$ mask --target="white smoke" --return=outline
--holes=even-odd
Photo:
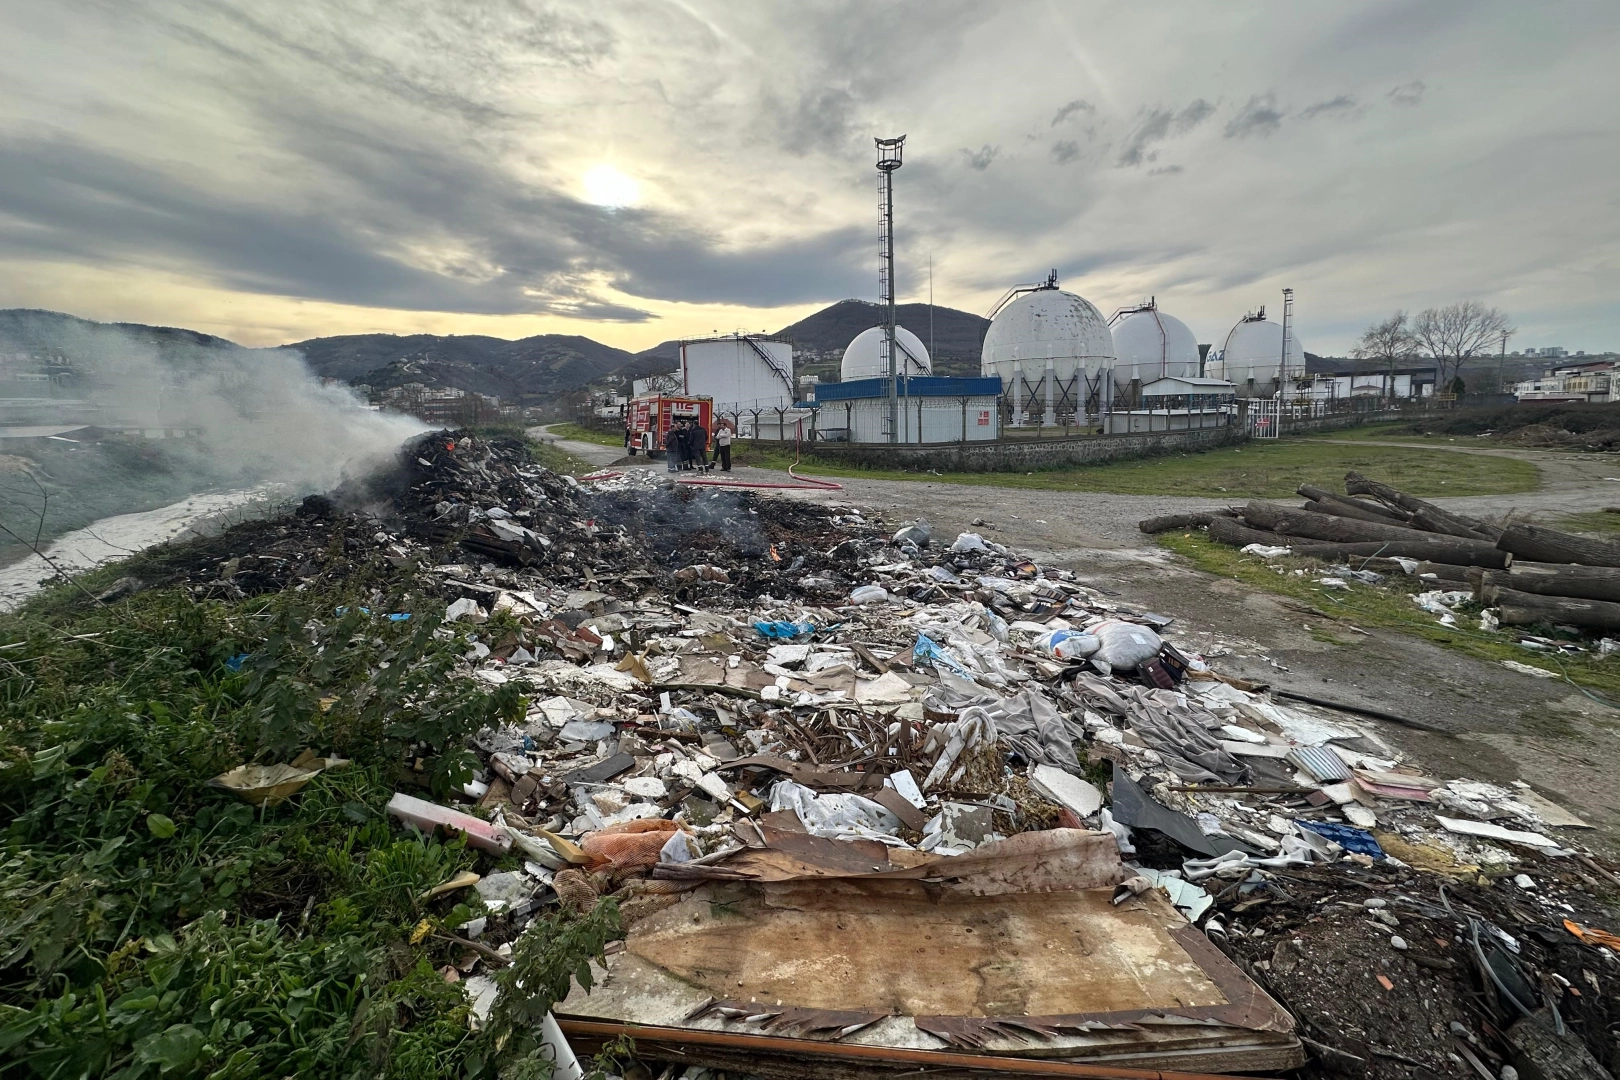
[[[79,322],[57,327],[49,342],[71,364],[70,392],[94,405],[92,425],[129,430],[137,428],[165,435],[161,446],[173,466],[197,471],[195,490],[224,483],[278,483],[302,493],[325,490],[390,462],[403,441],[427,426],[415,418],[375,411],[348,386],[320,382],[296,351],[285,349],[246,349],[222,343],[199,342],[183,331],[158,346],[148,332]]]

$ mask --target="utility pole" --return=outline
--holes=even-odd
[[[890,443],[899,443],[899,376],[894,285],[893,198],[892,175],[901,165],[905,135],[893,138],[874,138],[878,156],[877,165],[880,175],[880,303],[886,307],[885,332],[882,345],[885,353],[883,368],[886,374],[889,403],[888,411]]]
[[[1499,352],[1498,389],[1499,394],[1505,394],[1504,370],[1505,360],[1505,348],[1508,332],[1504,330],[1501,336],[1501,342]]]

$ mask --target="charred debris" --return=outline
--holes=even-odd
[[[522,692],[522,715],[473,737],[477,771],[439,794],[406,757],[388,814],[397,827],[462,836],[480,860],[433,895],[434,911],[467,904],[460,957],[440,974],[468,991],[476,1024],[502,1012],[494,976],[547,914],[589,912],[611,896],[627,929],[544,1021],[546,1043],[562,1061],[631,1035],[637,1051],[624,1076],[1164,1075],[1302,1070],[1313,1077],[1600,1076],[1620,1063],[1620,938],[1614,937],[1615,867],[1581,848],[1582,821],[1531,789],[1425,775],[1382,721],[1307,704],[1225,675],[1177,639],[1174,617],[1130,609],[977,533],[935,537],[926,522],[879,522],[853,509],[674,483],[650,473],[563,477],[532,464],[522,443],[440,431],[407,444],[395,469],[169,554],[146,579],[223,600],[346,581],[387,620],[389,600],[409,592],[465,650],[453,678]],[[1434,546],[1500,551],[1499,538],[1417,533],[1418,509],[1367,485],[1371,499],[1341,498]],[[269,773],[220,778],[240,798],[290,799],[330,762],[311,754]],[[1260,512],[1200,524],[1297,538]],[[108,604],[145,587],[127,580]]]

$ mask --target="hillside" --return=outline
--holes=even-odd
[[[799,348],[817,351],[826,360],[837,359],[851,340],[862,331],[882,323],[885,312],[877,304],[857,300],[844,300],[830,306],[780,331],[778,335],[793,341]],[[932,309],[932,356],[935,372],[942,375],[971,376],[978,374],[982,340],[990,322],[979,315],[936,305]],[[930,338],[930,306],[925,304],[902,304],[896,308],[897,322],[919,336],[927,344]]]
[[[577,388],[634,363],[632,354],[577,335],[540,335],[515,341],[480,335],[415,335],[365,334],[311,339],[287,346],[303,353],[312,370],[321,376],[384,387],[416,382],[492,395],[515,401],[546,397]]]

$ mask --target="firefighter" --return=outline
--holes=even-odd
[[[708,453],[709,433],[703,426],[700,419],[694,418],[689,429],[689,434],[693,468],[701,472],[705,471],[709,468]]]
[[[684,441],[681,430],[680,421],[672,419],[665,433],[663,446],[665,453],[668,472],[675,472],[680,469],[684,453],[683,445]]]

